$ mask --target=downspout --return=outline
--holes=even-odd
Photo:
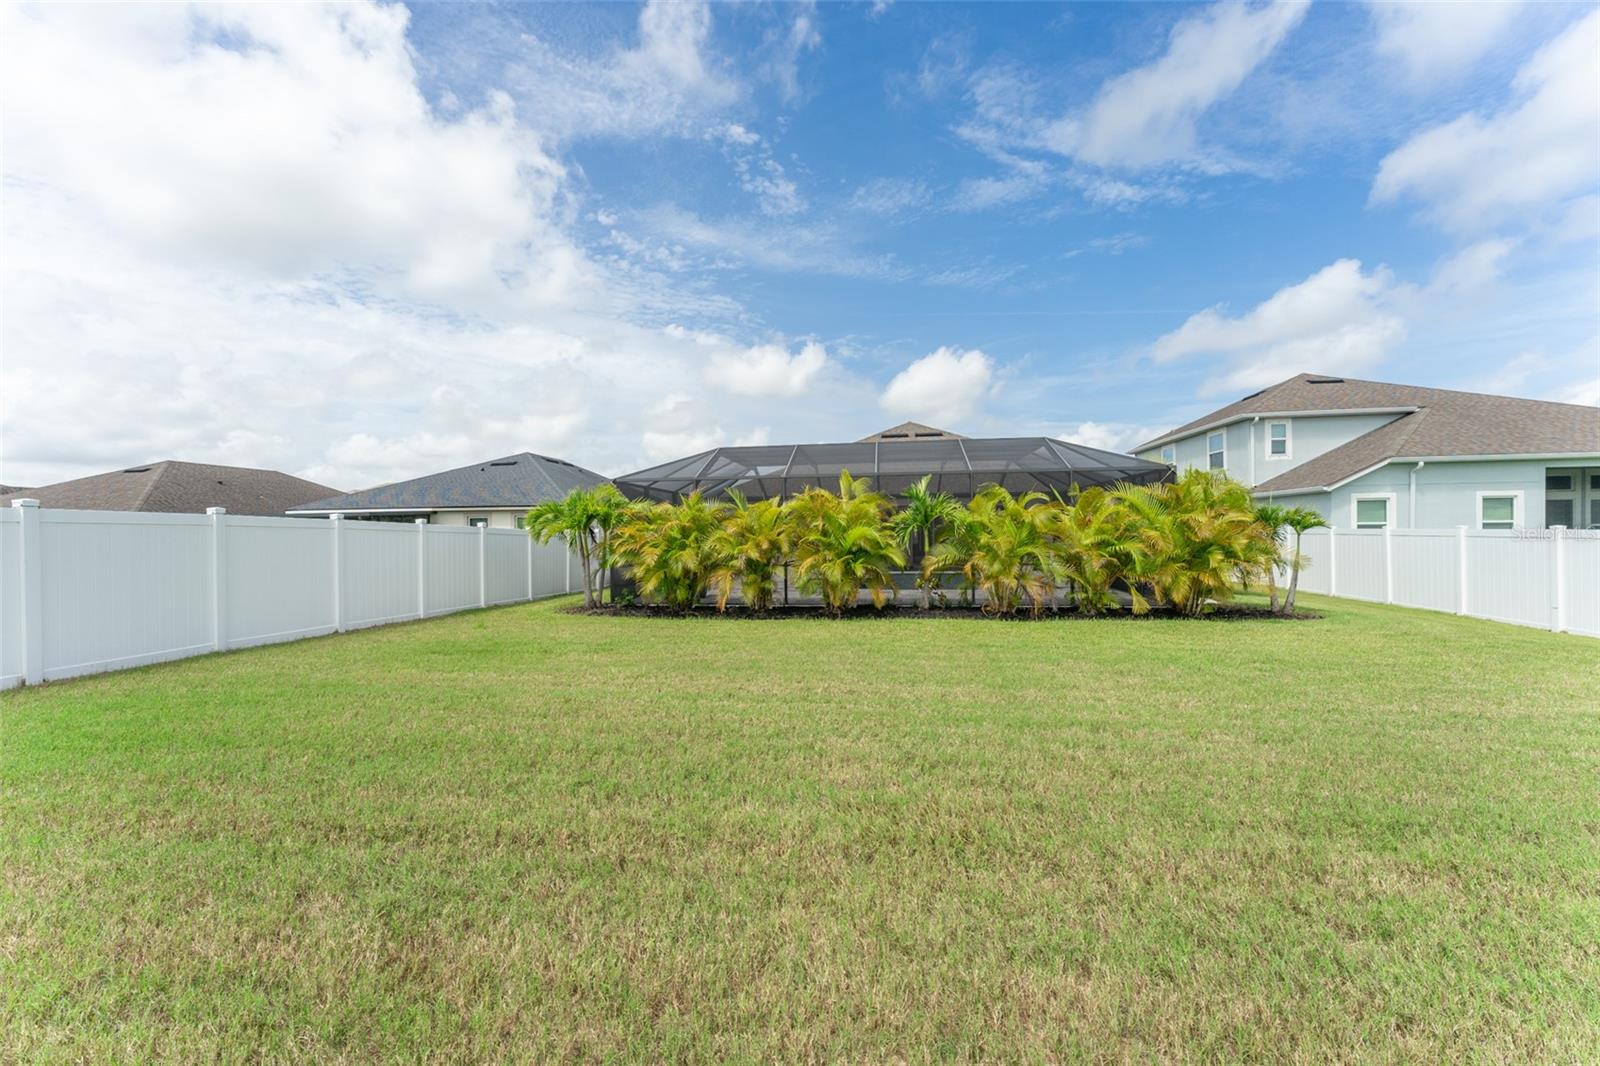
[[[1257,484],[1256,472],[1255,433],[1256,425],[1259,421],[1260,416],[1258,415],[1252,418],[1249,430],[1249,454],[1250,458],[1249,463],[1250,486],[1253,491]]]
[[[1418,460],[1409,474],[1409,499],[1408,503],[1409,513],[1408,528],[1417,528],[1417,497],[1418,493],[1417,474],[1426,464],[1426,460]]]

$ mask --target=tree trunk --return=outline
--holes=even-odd
[[[933,572],[928,572],[922,583],[922,607],[924,611],[931,610],[932,598],[932,588]],[[929,532],[925,530],[923,534],[923,548],[924,552],[922,563],[925,569],[930,545],[930,539]]]
[[[586,608],[592,608],[596,606],[593,588],[592,555],[590,544],[587,536],[579,535],[579,545],[580,563],[583,575],[584,604]]]
[[[1275,561],[1269,565],[1267,572],[1267,581],[1269,588],[1270,608],[1273,612],[1277,612],[1279,607],[1278,598],[1278,594],[1275,577],[1275,569],[1276,565]]]
[[[1296,531],[1294,553],[1290,561],[1291,569],[1290,581],[1282,613],[1288,615],[1293,613],[1301,562],[1300,553],[1301,540],[1299,531]]]

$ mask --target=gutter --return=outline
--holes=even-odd
[[[1418,468],[1427,463],[1473,462],[1482,461],[1592,461],[1600,458],[1600,452],[1569,452],[1565,453],[1500,453],[1439,456],[1392,456],[1362,469],[1330,484],[1270,490],[1255,489],[1252,494],[1261,496],[1296,495],[1331,492],[1369,473],[1395,463],[1416,463]]]

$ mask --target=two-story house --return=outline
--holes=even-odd
[[[1137,447],[1136,454],[1184,469],[1195,467],[1222,471],[1252,487],[1258,498],[1316,510],[1337,528],[1548,528],[1600,528],[1600,408],[1303,373],[1248,396]]]

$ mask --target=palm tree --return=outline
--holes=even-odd
[[[1282,564],[1282,551],[1285,545],[1286,537],[1285,533],[1286,517],[1289,509],[1282,506],[1268,503],[1257,505],[1254,510],[1256,521],[1268,532],[1274,557],[1265,570],[1269,592],[1270,607],[1275,613],[1279,607],[1276,580],[1277,567]]]
[[[932,546],[934,532],[941,524],[952,520],[963,508],[948,492],[931,493],[927,490],[932,475],[927,475],[908,488],[905,493],[906,505],[894,515],[892,525],[903,546],[909,551],[913,544],[920,541],[923,559],[927,558]],[[934,579],[931,572],[925,569],[919,581],[922,594],[922,609],[931,610]]]
[[[726,509],[695,491],[677,503],[662,503],[634,509],[616,532],[616,557],[630,566],[641,593],[682,612],[691,609],[706,592],[712,580],[728,566],[723,531]]]
[[[605,554],[601,548],[602,538],[610,535],[602,530],[602,523],[613,525],[620,520],[620,507],[615,501],[626,502],[612,485],[607,484],[594,489],[576,489],[562,499],[546,501],[531,508],[525,516],[525,526],[530,537],[543,544],[559,536],[579,555],[583,578],[584,605],[593,608],[596,604],[594,572],[596,560]]]
[[[1052,596],[1055,586],[1052,552],[1048,535],[1053,507],[1043,493],[1031,492],[1018,497],[996,484],[980,492],[969,504],[965,522],[952,523],[956,535],[937,544],[923,566],[925,573],[947,568],[960,569],[970,585],[986,594],[985,613],[1014,614],[1026,594],[1036,616]]]
[[[724,611],[736,580],[745,603],[751,610],[764,611],[772,607],[775,593],[776,575],[787,559],[791,542],[790,525],[783,505],[773,498],[748,503],[739,492],[729,490],[731,506],[720,535],[719,553],[726,562],[712,577],[712,585],[717,590],[719,611]]]
[[[1290,559],[1291,574],[1290,581],[1283,607],[1283,614],[1293,614],[1299,574],[1307,563],[1301,552],[1301,538],[1306,531],[1327,526],[1326,520],[1316,511],[1306,508],[1296,507],[1288,510],[1284,516],[1284,524],[1294,532],[1294,549]]]
[[[821,593],[827,610],[837,618],[854,606],[862,588],[869,589],[875,606],[880,609],[895,594],[892,572],[905,566],[905,555],[885,519],[889,502],[881,495],[871,491],[868,480],[854,478],[846,471],[841,473],[838,495],[819,488],[807,489],[787,505],[792,517],[797,581],[801,587]]]
[[[1058,575],[1072,586],[1079,610],[1092,614],[1121,609],[1121,604],[1111,590],[1118,580],[1124,580],[1137,569],[1138,534],[1128,509],[1115,494],[1098,486],[1076,493],[1072,503],[1056,508],[1049,528]],[[1134,613],[1148,611],[1148,602],[1134,583],[1128,582]]]
[[[1148,583],[1156,599],[1191,617],[1202,613],[1209,603],[1230,598],[1240,576],[1259,572],[1266,554],[1263,548],[1266,535],[1256,520],[1249,489],[1223,475],[1195,468],[1174,482],[1156,485],[1120,486],[1119,493],[1140,528],[1137,577]]]

